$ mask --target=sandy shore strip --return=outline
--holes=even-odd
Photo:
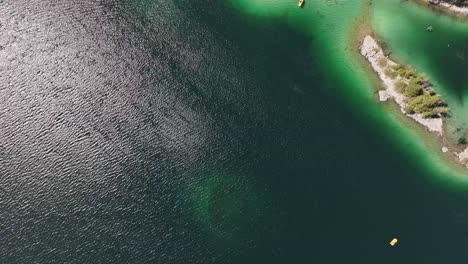
[[[468,7],[464,7],[458,6],[444,2],[436,0],[423,0],[426,2],[434,6],[444,8],[454,12],[459,13],[464,15],[468,15]]]
[[[384,84],[386,89],[378,92],[380,101],[385,101],[392,97],[400,107],[402,113],[424,126],[431,132],[435,132],[442,136],[443,130],[443,118],[423,118],[421,114],[418,113],[414,114],[409,114],[405,112],[406,104],[406,96],[396,91],[395,84],[402,79],[399,75],[393,79],[385,74],[385,68],[398,64],[386,57],[382,49],[372,37],[368,35],[365,37],[360,49],[361,54],[365,57]],[[382,59],[388,60],[385,67],[380,67],[378,62]]]

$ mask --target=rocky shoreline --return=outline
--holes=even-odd
[[[434,6],[449,10],[463,15],[468,15],[468,7],[464,7],[453,5],[455,4],[451,4],[438,0],[423,0],[426,2]]]

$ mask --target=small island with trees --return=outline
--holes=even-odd
[[[406,96],[406,106],[404,110],[409,114],[420,113],[423,118],[437,118],[444,117],[448,114],[449,110],[446,103],[442,99],[440,95],[435,92],[432,85],[424,73],[420,74],[416,72],[413,68],[406,66],[406,67],[399,64],[397,64],[388,67],[384,70],[385,74],[395,79],[399,77],[395,84],[395,90],[400,93]],[[383,63],[387,59],[382,59],[379,63]]]
[[[370,35],[365,37],[360,49],[361,54],[365,57],[382,81],[385,89],[379,91],[379,97],[380,101],[386,101],[390,98],[393,98],[400,108],[403,113],[428,128],[429,131],[439,133],[441,136],[443,132],[443,118],[449,114],[450,109],[440,95],[436,93],[433,86],[426,75],[418,72],[410,66],[405,66],[390,60],[381,47]]]

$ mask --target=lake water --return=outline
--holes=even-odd
[[[294,2],[284,0],[180,1],[158,0],[84,1],[72,4],[68,1],[15,0],[0,2],[0,188],[0,263],[397,263],[462,263],[468,256],[464,247],[468,241],[466,179],[439,156],[439,148],[421,135],[423,130],[391,111],[392,106],[377,104],[375,94],[376,82],[349,41],[353,22],[360,18],[366,5],[365,1],[308,1],[301,11]],[[401,240],[394,249],[387,244],[395,236]],[[450,95],[459,91],[448,87],[443,91]],[[405,49],[394,52],[404,60]]]

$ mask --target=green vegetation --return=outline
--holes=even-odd
[[[397,73],[400,77],[404,77],[408,79],[413,78],[419,77],[423,78],[423,81],[426,77],[425,74],[421,74],[419,76],[418,74],[415,69],[414,69],[410,67],[405,67],[399,64],[396,64],[391,67],[393,70],[397,72]]]
[[[401,69],[396,70],[397,74],[401,77],[405,77],[406,73],[406,70],[403,68],[399,68]]]
[[[403,93],[405,90],[407,86],[407,85],[404,81],[400,79],[401,80],[398,80],[395,84],[395,90],[400,93]]]
[[[405,68],[405,70],[404,74],[405,78],[410,79],[414,78],[418,75],[417,74],[416,70],[410,67],[409,68]]]
[[[398,76],[396,72],[394,70],[390,68],[386,68],[384,71],[384,74],[392,79],[394,79]]]
[[[391,67],[391,68],[396,71],[397,71],[402,68],[404,67],[400,66],[402,65],[396,64]]]
[[[411,80],[412,81],[420,85],[423,85],[428,84],[427,78],[425,73],[421,73],[423,74],[416,74],[418,75]]]
[[[387,73],[394,73],[402,78],[395,83],[395,90],[403,94],[407,97],[407,105],[405,111],[410,114],[419,113],[425,118],[431,118],[445,116],[449,113],[449,109],[442,99],[440,95],[436,94],[428,80],[425,74],[418,74],[416,70],[410,67],[405,67],[398,64],[390,67],[385,70],[386,75],[391,76]]]
[[[436,93],[432,87],[428,87],[430,88],[426,88],[425,91],[431,95],[436,95]]]
[[[409,78],[413,78],[417,76],[417,74],[416,70],[410,67],[404,67],[398,64],[392,66],[392,69],[397,72],[397,73],[400,77]]]
[[[440,97],[440,95],[436,95],[432,96],[427,93],[423,93],[422,95],[414,97],[409,99],[406,111],[409,113],[421,113],[424,118],[435,117],[446,114],[449,110],[444,104]]]
[[[416,97],[422,94],[423,90],[421,86],[416,83],[413,83],[411,80],[408,86],[407,84],[407,86],[403,93],[404,93],[405,96],[410,97]]]
[[[414,68],[397,64],[390,66],[389,67],[387,58],[380,58],[377,63],[380,68],[385,67],[384,74],[390,78],[395,80],[399,75],[400,77],[395,83],[394,87],[396,91],[406,96],[406,106],[405,111],[410,114],[420,113],[425,118],[433,118],[446,116],[450,110],[440,96],[435,92],[427,78],[426,74],[423,73],[419,74]]]
[[[378,61],[378,66],[382,68],[387,66],[387,59],[382,57],[382,59],[381,57]]]
[[[409,97],[407,101],[407,106],[405,111],[411,114],[418,113],[422,114],[423,118],[431,118],[445,116],[449,113],[449,109],[443,101],[439,95],[432,95],[426,91],[423,91],[421,94],[413,97]]]

